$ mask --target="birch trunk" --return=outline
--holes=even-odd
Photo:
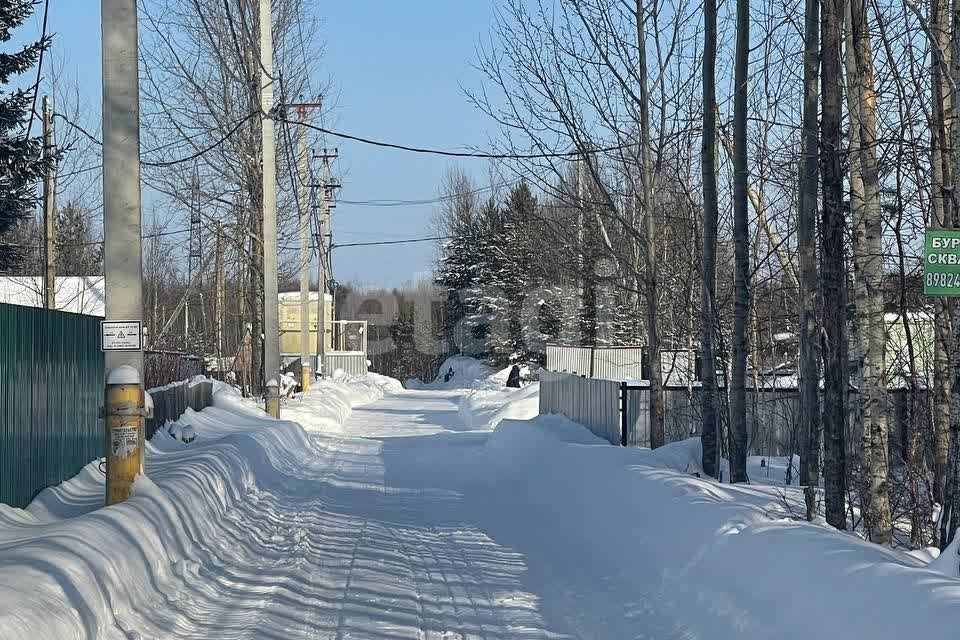
[[[654,216],[654,196],[650,141],[648,80],[644,23],[645,12],[642,0],[636,0],[636,29],[637,33],[641,155],[640,171],[642,192],[641,202],[644,227],[647,337],[650,369],[650,435],[651,449],[665,445],[662,375],[659,328],[657,259],[656,254],[656,226]]]
[[[816,500],[820,468],[820,421],[818,347],[817,306],[816,224],[819,176],[818,163],[818,140],[819,48],[818,37],[820,0],[806,0],[805,8],[804,91],[801,160],[799,188],[798,235],[800,274],[800,389],[800,431],[803,442],[801,465],[801,482],[805,487],[806,519],[812,521],[816,515]]]

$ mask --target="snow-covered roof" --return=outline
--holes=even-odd
[[[103,276],[86,276],[74,277],[56,277],[56,309],[63,311],[105,317],[105,289]],[[43,307],[43,278],[39,276],[14,276],[12,277],[0,277],[0,303],[4,303],[32,307]]]

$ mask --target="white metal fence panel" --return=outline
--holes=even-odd
[[[546,368],[550,371],[561,372],[589,376],[591,365],[591,348],[584,347],[552,345],[548,344],[546,348]]]
[[[540,379],[540,415],[559,414],[586,427],[597,436],[615,445],[621,445],[620,395],[620,384],[614,381],[593,379],[557,372],[544,372]]]
[[[593,349],[593,364],[591,376],[595,378],[601,378],[611,380],[637,380],[642,379],[644,371],[643,360],[643,347],[598,347]]]
[[[352,375],[364,375],[368,372],[367,357],[365,353],[361,352],[327,352],[324,356],[324,371],[325,375],[332,375],[337,369],[342,370],[346,373]]]

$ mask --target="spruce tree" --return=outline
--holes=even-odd
[[[0,261],[0,270],[12,269],[30,249],[19,246],[9,237],[9,232],[30,214],[37,203],[37,187],[48,161],[43,158],[42,136],[28,137],[28,128],[36,87],[8,90],[12,78],[19,76],[36,65],[41,52],[49,45],[49,39],[44,39],[12,52],[0,52],[0,168]],[[33,0],[8,0],[0,3],[0,43],[9,44],[13,30],[22,25],[33,11]]]

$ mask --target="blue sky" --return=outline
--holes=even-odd
[[[484,146],[494,125],[468,103],[460,86],[477,87],[481,78],[472,66],[478,42],[487,34],[494,4],[487,0],[354,0],[315,3],[324,22],[322,35],[328,46],[321,67],[321,77],[333,76],[340,103],[334,115],[336,128],[367,137],[426,147],[451,148],[467,145]],[[340,150],[339,167],[343,183],[343,200],[420,199],[435,197],[442,174],[451,159],[387,150],[345,141],[330,142]],[[57,34],[55,46],[66,61],[66,71],[77,76],[88,105],[100,110],[100,0],[50,0],[50,30]],[[343,248],[334,252],[334,274],[340,282],[355,281],[371,285],[398,286],[431,269],[434,246],[426,244],[367,248]],[[432,206],[378,208],[341,204],[335,210],[333,221],[334,242],[364,242],[431,235]],[[464,160],[462,166],[482,181],[488,169],[482,160]],[[39,31],[39,16],[34,17],[30,30]]]

